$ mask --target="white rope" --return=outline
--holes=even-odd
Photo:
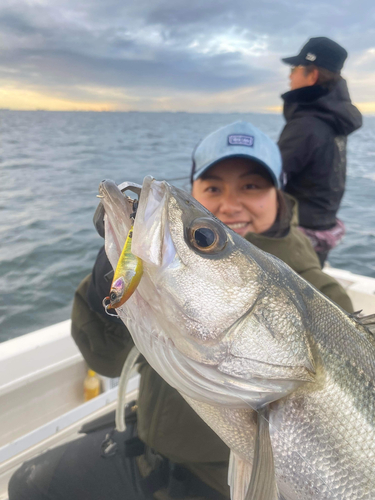
[[[140,352],[135,345],[131,350],[126,359],[122,370],[119,382],[118,389],[118,400],[116,410],[115,420],[116,430],[123,433],[126,429],[124,414],[124,410],[126,402],[126,391],[127,387],[130,377],[132,371],[137,362]]]

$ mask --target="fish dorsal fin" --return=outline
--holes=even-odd
[[[361,311],[359,311],[352,313],[352,317],[359,323],[364,326],[374,335],[375,335],[375,314],[365,315],[367,316],[362,316],[360,315]]]
[[[370,314],[372,315],[363,316],[359,318],[359,321],[360,323],[368,328],[372,334],[375,334],[375,314]]]
[[[254,458],[251,477],[249,487],[246,495],[245,500],[279,500],[279,495],[276,481],[273,454],[269,431],[269,413],[268,406],[262,408],[258,411],[257,424],[257,431],[255,443]]]

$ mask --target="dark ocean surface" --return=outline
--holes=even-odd
[[[70,316],[73,294],[80,281],[91,269],[102,240],[96,233],[92,223],[92,217],[98,202],[96,197],[99,181],[108,177],[118,183],[128,180],[141,183],[144,176],[150,174],[160,180],[187,177],[190,171],[192,150],[199,139],[220,126],[239,120],[249,120],[277,141],[284,122],[280,115],[246,114],[127,113],[52,112],[37,111],[28,112],[0,110],[0,341],[10,339],[66,319]],[[349,137],[347,189],[339,215],[346,224],[347,234],[344,240],[328,257],[332,266],[375,278],[375,117],[364,117],[364,127]],[[177,186],[189,188],[189,181],[181,179],[172,182]]]

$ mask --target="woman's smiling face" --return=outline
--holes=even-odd
[[[235,157],[222,160],[211,168],[200,178],[193,182],[192,195],[206,208],[229,227],[242,236],[249,232],[262,233],[268,230],[274,224],[277,214],[277,191],[266,170],[259,164],[248,159]],[[259,173],[264,172],[264,176]]]

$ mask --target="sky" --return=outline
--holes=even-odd
[[[352,100],[363,113],[375,114],[375,1],[332,0],[328,3],[314,0],[150,0],[0,0],[0,108],[21,109],[116,111],[266,112],[280,112],[282,103],[280,95],[289,89],[289,67],[281,62],[280,58],[296,55],[309,37],[328,36],[345,47],[350,54],[342,73],[347,80]]]

